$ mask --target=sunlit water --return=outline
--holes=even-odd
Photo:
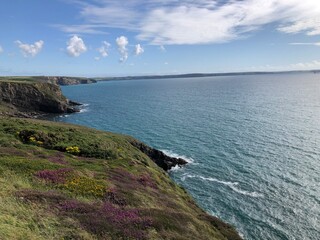
[[[182,155],[191,161],[185,168],[175,170],[170,173],[174,180],[186,188],[201,206],[210,213],[232,224],[247,239],[320,239],[320,74],[285,74],[223,77],[102,82],[97,84],[62,87],[63,91],[68,98],[86,104],[81,113],[56,117],[55,120],[74,123],[114,132],[129,134],[154,147],[165,151],[169,154]]]

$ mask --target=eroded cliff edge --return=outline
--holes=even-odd
[[[0,102],[2,106],[2,110],[0,107],[0,114],[4,115],[15,116],[21,116],[30,117],[46,113],[70,113],[77,112],[78,110],[75,103],[66,99],[63,95],[59,86],[55,84],[50,84],[50,83],[34,81],[35,82],[21,81],[16,82],[10,81],[0,81]]]

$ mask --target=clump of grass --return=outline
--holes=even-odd
[[[144,173],[140,175],[137,176],[129,172],[122,168],[117,168],[112,170],[109,174],[111,179],[117,182],[119,186],[123,187],[123,188],[127,187],[131,189],[138,189],[142,187],[149,187],[154,189],[158,188],[156,184],[153,179],[152,179],[148,173]]]
[[[23,201],[35,203],[44,203],[53,205],[58,204],[61,202],[68,200],[68,197],[67,197],[62,193],[55,190],[43,191],[32,189],[23,189],[18,191],[14,194],[17,198],[18,198]]]
[[[105,196],[105,200],[113,204],[121,206],[126,206],[127,204],[126,200],[120,196],[120,195],[116,189],[115,188],[111,188],[106,192]]]
[[[152,178],[151,178],[149,174],[143,174],[137,177],[136,178],[136,179],[139,183],[145,187],[149,187],[155,189],[157,189],[158,188],[156,184]]]
[[[54,155],[47,157],[47,160],[53,163],[55,163],[63,165],[69,164],[67,163],[69,162],[65,161],[65,157],[63,153],[57,152],[59,153],[55,153]]]
[[[5,157],[0,157],[0,165],[5,168],[20,174],[31,176],[38,171],[40,171],[45,169],[54,170],[52,169],[57,169],[61,166],[48,161],[44,159],[31,159],[27,157],[22,157],[14,156],[16,157],[8,156],[3,156]]]

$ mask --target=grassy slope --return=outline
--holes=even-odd
[[[158,167],[145,155],[129,143],[130,137],[94,130],[79,126],[35,120],[4,118],[0,118],[0,239],[240,239],[233,229],[219,220],[208,215],[196,205],[187,193],[173,182],[163,170]],[[78,147],[79,151],[75,148],[66,151],[66,147]]]
[[[21,76],[22,77],[18,76],[10,76],[8,77],[0,77],[0,81],[9,82],[21,82],[19,83],[23,82],[28,83],[36,82],[38,80],[34,77],[30,77],[26,76],[27,77]]]

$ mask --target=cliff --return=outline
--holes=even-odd
[[[71,77],[63,77],[59,76],[57,77],[53,76],[49,76],[47,77],[38,77],[36,78],[41,79],[44,81],[55,84],[60,85],[72,85],[85,84],[89,84],[96,83],[97,81],[93,79],[89,78]]]
[[[171,239],[197,239],[202,240],[213,239],[236,240],[241,239],[233,227],[208,214],[198,207],[186,191],[172,181],[166,171],[175,166],[186,164],[185,160],[178,158],[172,158],[131,137],[113,133],[105,132],[74,125],[22,118],[15,118],[9,116],[24,116],[29,113],[50,112],[57,113],[74,111],[69,102],[62,94],[58,85],[21,79],[17,81],[0,81],[0,239]]]
[[[132,144],[132,138],[117,134],[104,132],[73,125],[29,119],[21,119],[0,117],[0,239],[157,239],[197,239],[201,240],[214,239],[234,240],[241,239],[234,229],[229,225],[216,218],[209,215],[199,208],[185,190],[173,182],[165,171],[157,166],[139,147]]]
[[[47,113],[69,113],[76,112],[75,103],[66,99],[63,95],[58,85],[35,81],[0,81],[0,101],[6,109],[0,107],[0,112],[3,115],[13,115],[20,116],[18,115],[33,116],[38,114]]]

